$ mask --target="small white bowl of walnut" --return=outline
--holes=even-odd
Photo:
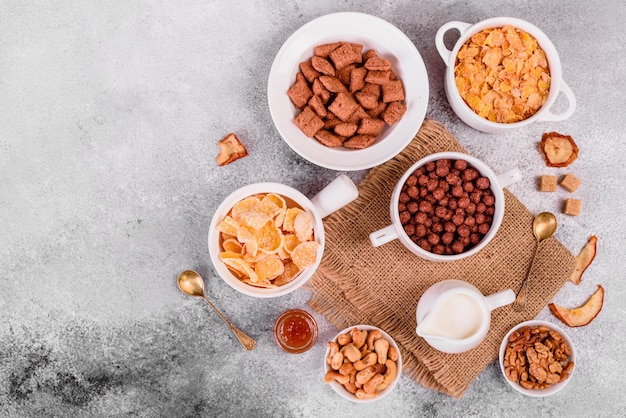
[[[575,368],[575,351],[571,340],[559,327],[546,321],[536,320],[531,320],[519,324],[510,330],[504,338],[500,347],[499,358],[500,367],[508,384],[520,393],[534,397],[545,397],[558,392],[564,388],[570,380]]]
[[[391,393],[399,380],[402,372],[402,358],[396,342],[384,331],[376,327],[368,325],[355,325],[347,328],[338,333],[333,340],[327,343],[324,365],[324,382],[330,385],[334,391],[345,399],[359,403],[365,403],[379,400]]]

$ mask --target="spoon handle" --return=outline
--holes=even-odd
[[[204,295],[202,298],[214,311],[228,326],[235,335],[243,347],[247,350],[253,350],[256,346],[256,341],[252,338],[247,335],[242,331],[236,327],[217,309],[213,303],[208,300]]]
[[[529,280],[534,264],[537,253],[540,246],[541,242],[538,242],[535,248],[529,269],[515,300],[513,304],[513,309],[518,312],[521,312],[525,310],[527,297],[528,293],[528,288]]]

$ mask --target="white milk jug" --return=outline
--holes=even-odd
[[[477,288],[466,282],[459,280],[445,280],[430,287],[421,297],[416,310],[417,327],[416,333],[424,339],[431,346],[443,352],[454,354],[467,351],[475,347],[482,342],[489,330],[492,310],[512,303],[515,299],[515,294],[511,288],[485,297]]]

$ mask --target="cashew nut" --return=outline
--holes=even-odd
[[[367,339],[367,343],[369,350],[374,351],[374,341],[378,339],[382,338],[382,333],[378,330],[373,330],[369,332]]]
[[[349,361],[353,363],[361,359],[361,354],[357,347],[352,343],[350,343],[341,348],[341,352],[343,353],[344,357],[348,358]]]
[[[376,340],[374,344],[375,346],[375,351],[378,357],[378,363],[381,364],[385,364],[386,361],[388,356],[389,344],[387,340],[381,338],[381,339]]]
[[[345,375],[356,374],[357,371],[354,366],[353,363],[347,362],[342,364],[341,366],[338,370],[340,374]]]
[[[355,394],[358,399],[369,399],[377,397],[377,393],[367,393],[362,389],[357,389],[356,393]]]
[[[356,374],[356,382],[361,383],[359,384],[364,384],[370,380],[376,373],[376,370],[374,366],[371,366],[367,368],[360,371]]]
[[[398,353],[394,347],[392,346],[390,346],[388,350],[388,352],[387,357],[392,360],[395,361],[399,360],[398,359]]]
[[[375,364],[376,364],[377,358],[377,357],[376,353],[370,353],[361,359],[361,360],[354,362],[354,368],[358,371],[360,371]]]
[[[339,345],[335,342],[328,342],[326,346],[330,349],[328,357],[326,359],[327,364],[329,364],[330,365],[332,357],[333,357],[335,353],[339,352]]]
[[[350,331],[350,335],[352,338],[352,344],[354,344],[357,349],[359,349],[365,344],[368,332],[365,330],[360,331],[355,327]]]
[[[332,357],[330,365],[333,370],[339,370],[342,365],[344,360],[344,355],[340,352],[338,352]]]
[[[347,382],[349,383],[344,384],[345,389],[349,392],[353,394],[355,394],[357,390],[357,388],[354,383],[353,383]]]
[[[325,383],[329,383],[333,381],[334,380],[343,385],[349,382],[350,378],[349,376],[344,376],[333,370],[329,370],[325,375],[324,377],[324,381]]]
[[[397,367],[396,362],[389,359],[385,362],[385,365],[387,369],[383,376],[384,376],[384,382],[388,384],[389,384],[396,378],[397,372]]]
[[[363,388],[363,390],[367,393],[373,393],[375,392],[378,385],[382,383],[384,379],[383,375],[379,374],[375,374],[368,382],[364,383]]]
[[[352,342],[352,338],[349,333],[348,335],[346,332],[346,334],[342,334],[337,337],[337,340],[338,344],[343,346]]]

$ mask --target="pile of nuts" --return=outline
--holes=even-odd
[[[395,348],[387,341],[379,330],[360,330],[355,326],[347,333],[339,335],[336,341],[327,342],[329,350],[326,361],[330,368],[324,376],[325,383],[330,383],[334,381],[342,385],[349,392],[353,394],[359,399],[369,399],[377,397],[379,393],[385,390],[396,378],[400,372],[397,363],[399,355]]]
[[[543,325],[539,326],[525,326],[513,332],[510,336],[507,344],[503,361],[506,376],[510,380],[521,385],[524,389],[544,389],[567,379],[573,370],[574,364],[570,359],[571,350],[564,338],[556,331]]]
[[[427,163],[416,170],[408,178],[403,186],[399,197],[398,210],[400,220],[408,237],[424,250],[437,254],[459,254],[476,246],[490,230],[495,210],[495,198],[490,188],[490,180],[464,160],[439,159]]]

